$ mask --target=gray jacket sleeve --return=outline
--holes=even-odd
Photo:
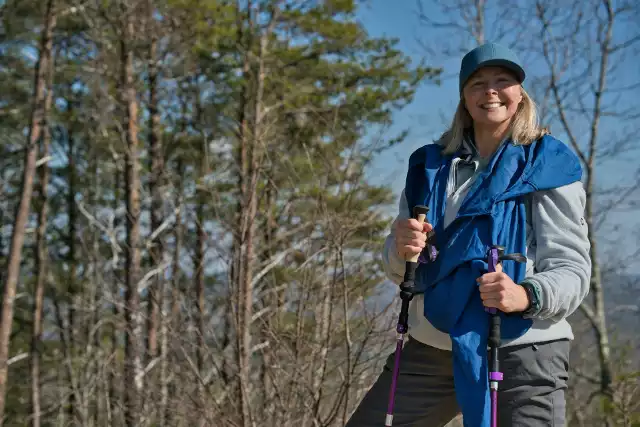
[[[575,311],[589,292],[591,270],[590,245],[587,226],[584,216],[586,197],[582,182],[578,182],[558,188],[533,193],[531,200],[531,216],[536,245],[534,267],[534,273],[524,279],[535,286],[540,296],[540,309],[528,317],[536,319],[549,319],[557,322],[567,317]]]

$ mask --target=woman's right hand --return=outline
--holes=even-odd
[[[426,222],[421,225],[416,219],[410,218],[409,219],[399,220],[395,222],[395,236],[396,250],[400,257],[406,260],[421,253],[426,244],[427,233],[433,229],[432,225]]]

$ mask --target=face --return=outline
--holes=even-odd
[[[509,123],[510,119],[514,116],[520,103],[523,99],[520,85],[512,73],[502,67],[483,67],[471,76],[463,88],[463,94],[465,105],[473,120],[476,127],[495,128]]]

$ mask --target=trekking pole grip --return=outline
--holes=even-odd
[[[405,283],[413,283],[415,276],[415,271],[417,267],[420,254],[420,252],[406,259],[405,271],[404,280]],[[417,220],[421,225],[424,224],[429,208],[423,205],[416,205],[413,209],[413,218]]]

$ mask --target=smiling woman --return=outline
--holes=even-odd
[[[464,89],[464,99],[465,107],[473,119],[476,138],[499,143],[498,137],[506,132],[510,124],[510,119],[514,117],[523,99],[522,91],[518,81],[514,75],[506,69],[499,67],[487,67],[479,70],[470,78]],[[496,147],[482,147],[480,154],[483,157],[492,153]]]
[[[581,182],[582,166],[573,152],[539,125],[535,105],[522,86],[526,73],[513,51],[489,42],[471,51],[462,59],[459,83],[460,101],[450,127],[435,144],[427,144],[412,153],[396,219],[381,254],[386,273],[405,292],[413,293],[406,312],[401,313],[398,331],[404,333],[408,322],[409,338],[401,352],[389,356],[386,367],[349,421],[348,427],[378,426],[385,417],[387,426],[443,426],[461,410],[465,427],[512,426],[564,426],[565,397],[568,375],[569,343],[574,336],[566,317],[575,311],[588,292],[591,266],[586,226],[583,220],[585,195]],[[411,216],[415,208],[425,211],[420,205],[429,207],[424,223]],[[416,255],[421,255],[414,277],[404,271]],[[499,381],[502,396],[498,405],[496,399]],[[495,266],[496,258],[506,261]]]
[[[528,145],[548,133],[546,129],[539,126],[535,103],[521,84],[525,78],[525,73],[514,54],[509,50],[494,44],[485,44],[469,53],[462,61],[459,86],[461,97],[451,127],[442,136],[438,143],[444,146],[444,154],[454,154],[462,145],[464,137],[472,128],[476,146],[482,158],[493,153],[505,136],[509,135],[512,141],[521,145]]]

